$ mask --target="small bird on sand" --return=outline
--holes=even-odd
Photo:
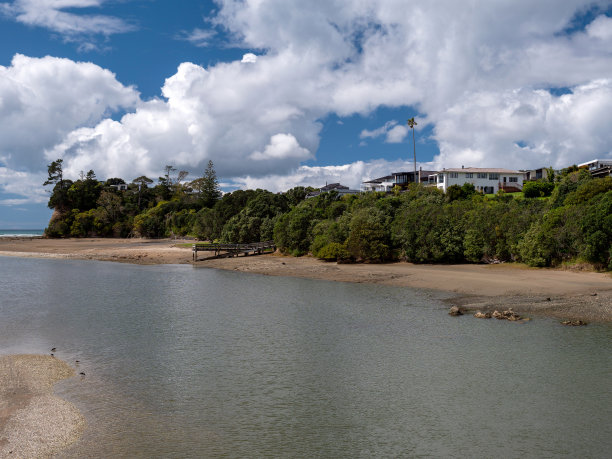
[[[79,373],[81,376],[85,376],[85,372],[81,372]]]

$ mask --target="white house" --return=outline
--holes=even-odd
[[[391,191],[395,185],[394,175],[382,177],[368,181],[362,183],[361,187],[361,191],[368,192],[376,191],[380,191],[384,192]]]
[[[347,194],[357,194],[361,192],[358,190],[353,190],[346,186],[342,185],[339,183],[335,183],[331,184],[327,184],[323,187],[319,188],[319,190],[311,192],[306,195],[306,198],[310,198],[315,197],[323,193],[334,191],[340,196],[343,196]]]
[[[581,167],[585,167],[590,171],[606,167],[612,167],[612,159],[598,160],[600,159],[595,159],[578,165],[579,169]]]
[[[477,190],[487,194],[492,194],[496,193],[501,189],[509,192],[522,191],[524,173],[519,171],[496,168],[485,168],[463,167],[457,168],[445,169],[429,176],[429,183],[436,186],[446,192],[448,188],[453,185],[461,186],[466,183],[472,183]]]
[[[361,191],[392,191],[395,186],[397,186],[401,189],[406,189],[412,183],[416,181],[422,184],[427,184],[429,176],[437,172],[438,171],[424,170],[420,168],[415,175],[414,171],[404,172],[395,172],[388,176],[382,177],[361,183]]]

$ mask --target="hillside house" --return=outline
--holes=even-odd
[[[578,165],[579,169],[584,167],[591,171],[605,167],[612,167],[612,159],[606,159],[602,160],[598,159],[595,159]]]
[[[334,183],[332,184],[327,184],[316,191],[311,192],[306,195],[306,198],[310,198],[315,197],[323,193],[333,191],[337,192],[340,197],[347,194],[357,194],[361,192],[358,190],[352,190],[348,187],[340,184],[341,183]]]
[[[461,186],[467,183],[473,184],[477,191],[487,194],[496,194],[500,189],[509,192],[517,192],[522,190],[524,175],[522,171],[511,170],[496,168],[485,168],[463,167],[459,168],[444,169],[429,176],[429,184],[434,185],[446,192],[449,186],[456,185]]]
[[[428,177],[432,174],[436,173],[438,171],[425,171],[420,168],[415,175],[414,171],[408,172],[395,172],[388,176],[383,177],[363,182],[361,186],[361,191],[382,191],[384,192],[391,191],[396,185],[402,189],[406,189],[410,184],[415,182],[415,177],[418,178],[419,183],[426,184],[428,183]]]
[[[394,178],[395,176],[392,175],[388,176],[382,177],[367,181],[362,183],[361,187],[361,191],[368,192],[384,192],[391,191],[395,185]]]
[[[581,164],[577,167],[586,167],[589,171],[592,177],[597,178],[612,177],[612,159],[603,160],[595,159]]]
[[[520,170],[524,175],[524,181],[547,180],[549,173],[549,168],[537,168],[539,169],[525,170]],[[554,171],[556,175],[559,171]]]
[[[415,175],[414,171],[406,172],[396,172],[392,174],[394,185],[398,186],[403,189],[407,188],[409,184],[415,182],[415,177],[417,177],[419,183],[426,184],[428,183],[428,177],[436,173],[438,171],[433,171],[423,170],[420,168]]]

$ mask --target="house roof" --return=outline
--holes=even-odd
[[[610,164],[612,165],[612,159],[593,159],[593,160],[579,164],[578,167],[580,167],[588,165],[593,163]]]
[[[440,171],[440,173],[449,172],[457,172],[478,173],[494,173],[517,174],[521,174],[521,172],[519,171],[500,168],[483,168],[468,167],[464,168],[450,168]]]
[[[426,175],[437,173],[439,171],[423,170],[417,170],[417,174]],[[404,171],[400,172],[395,172],[391,175],[394,176],[401,175],[405,174],[414,175],[414,171]]]
[[[320,188],[320,191],[341,190],[347,190],[350,188],[339,183],[333,183],[331,184],[327,184],[323,187]]]
[[[381,183],[387,181],[392,181],[393,177],[392,175],[388,175],[390,176],[386,176],[374,179],[367,181],[362,182],[364,183]]]

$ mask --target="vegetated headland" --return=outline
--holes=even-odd
[[[405,190],[387,193],[373,192],[340,196],[334,190],[308,198],[309,188],[296,187],[284,193],[274,193],[264,190],[238,190],[221,196],[212,161],[202,177],[189,182],[185,181],[186,170],[174,175],[170,165],[154,187],[151,179],[141,176],[128,183],[118,177],[99,182],[92,171],[75,182],[64,179],[59,160],[49,165],[49,180],[45,183],[54,185],[48,205],[55,211],[44,234],[53,238],[76,237],[132,237],[157,238],[183,236],[228,243],[248,243],[273,240],[282,253],[300,256],[309,253],[322,260],[348,262],[385,262],[401,260],[416,263],[462,263],[521,262],[530,266],[553,267],[566,263],[588,263],[598,270],[612,270],[612,177],[594,178],[584,169],[569,168],[546,182],[531,182],[522,193],[487,196],[476,191],[472,185],[450,187],[446,193],[435,187],[412,184]]]

